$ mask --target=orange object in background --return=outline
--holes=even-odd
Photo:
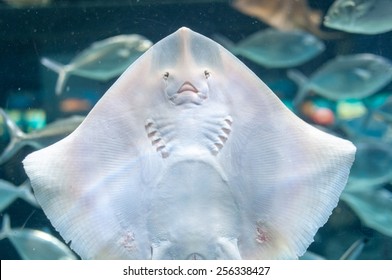
[[[334,113],[330,108],[324,107],[320,107],[316,106],[313,102],[309,101],[306,101],[301,108],[301,113],[303,114],[313,122],[316,124],[325,126],[332,125],[335,121],[335,117]]]
[[[79,112],[87,112],[91,109],[93,105],[90,101],[85,99],[72,98],[68,98],[61,101],[60,105],[60,109],[61,111],[66,113]]]

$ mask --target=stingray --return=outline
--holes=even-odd
[[[72,249],[84,259],[294,259],[305,252],[319,227],[326,222],[346,183],[355,153],[352,143],[320,131],[295,116],[254,73],[223,47],[206,37],[183,27],[157,43],[128,68],[104,95],[77,129],[67,137],[50,146],[28,155],[24,162],[25,169],[32,183],[37,200],[52,223]]]

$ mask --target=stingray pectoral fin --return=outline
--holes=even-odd
[[[143,225],[144,212],[141,206],[145,200],[141,197],[141,179],[137,176],[132,179],[132,171],[140,173],[140,161],[136,159],[131,160],[117,158],[118,162],[109,154],[114,152],[110,147],[107,154],[94,151],[94,147],[76,141],[72,137],[30,155],[24,160],[24,165],[29,175],[38,202],[54,226],[61,234],[66,242],[71,242],[71,248],[84,259],[150,259],[149,243]],[[81,151],[89,151],[96,156],[83,157]],[[67,169],[58,163],[59,157],[66,163]]]
[[[312,241],[317,231],[326,221],[338,203],[339,197],[346,184],[356,149],[352,143],[321,131],[306,123],[291,112],[256,75],[235,59],[230,53],[222,51],[223,70],[226,81],[240,81],[236,83],[220,84],[219,88],[224,92],[229,92],[230,106],[229,112],[233,120],[230,136],[218,157],[220,164],[227,175],[227,181],[239,205],[241,220],[241,229],[238,238],[238,246],[242,259],[294,259],[303,254]],[[240,108],[247,108],[246,112]]]
[[[138,88],[142,82],[140,78],[148,65],[149,55],[144,60],[134,63],[126,73],[108,91],[89,114],[81,125],[68,137],[50,146],[27,156],[23,163],[32,184],[37,200],[52,223],[66,241],[71,243],[71,248],[84,259],[151,259],[150,243],[145,224],[148,197],[151,184],[161,169],[162,159],[151,147],[146,136],[144,125],[145,116],[143,110],[151,100],[145,96],[145,92],[155,92],[147,88],[152,84],[147,84],[141,92],[134,92],[132,87]],[[151,95],[152,100],[156,97]],[[148,176],[148,180],[144,176]]]
[[[227,38],[222,35],[216,34],[214,36],[213,34],[213,39],[217,42],[223,46],[231,52],[236,55],[238,54],[238,49],[234,42],[231,41]]]
[[[246,175],[241,178],[243,194],[247,199],[247,203],[243,205],[243,229],[239,246],[242,256],[247,259],[294,259],[303,254],[312,241],[318,229],[325,224],[338,202],[340,196],[347,182],[350,168],[354,158],[355,148],[350,142],[334,137],[305,124],[300,130],[289,127],[299,121],[292,119],[290,124],[282,122],[282,127],[272,134],[266,133],[261,133],[262,129],[255,129],[254,134],[246,144],[242,154],[241,169],[247,171]],[[291,131],[290,137],[284,137],[285,131]]]

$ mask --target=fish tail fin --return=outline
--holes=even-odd
[[[3,216],[2,227],[0,233],[0,240],[7,238],[11,230],[10,222],[10,218],[8,214],[4,214]]]
[[[233,42],[226,37],[218,34],[214,34],[212,37],[215,41],[222,45],[222,46],[228,50],[232,53],[234,54],[238,54],[237,48],[234,42]]]
[[[369,241],[369,239],[367,238],[360,238],[360,239],[353,243],[344,253],[340,258],[340,260],[353,260],[358,259],[359,256],[362,252],[364,248]]]
[[[23,184],[18,187],[19,192],[18,193],[20,198],[24,200],[33,206],[37,207],[38,208],[40,207],[32,191],[31,185],[29,180],[26,180]]]
[[[297,107],[303,102],[306,97],[307,90],[308,78],[298,70],[297,70],[292,69],[287,71],[287,75],[289,79],[290,79],[296,83],[299,89],[297,94],[294,99],[293,102],[294,107]]]
[[[60,95],[62,92],[66,81],[68,77],[68,72],[66,66],[63,65],[59,63],[44,57],[44,58],[41,59],[41,64],[55,72],[58,73],[58,77],[55,90],[56,94],[56,95]]]
[[[8,160],[17,153],[22,146],[26,144],[25,143],[24,139],[26,138],[26,134],[18,127],[14,121],[10,119],[10,118],[2,108],[0,108],[0,114],[2,117],[6,125],[10,135],[10,139],[9,143],[3,151],[0,156],[0,164],[2,164]]]

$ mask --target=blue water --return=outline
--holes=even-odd
[[[186,26],[209,37],[217,33],[224,35],[236,42],[255,32],[268,27],[265,23],[240,13],[232,8],[227,1],[193,1],[189,4],[180,4],[188,1],[170,1],[166,4],[158,4],[166,1],[89,1],[53,0],[50,6],[13,8],[0,1],[0,107],[18,113],[17,123],[25,131],[30,131],[37,127],[37,122],[42,126],[58,118],[78,114],[86,114],[89,110],[79,109],[68,111],[61,109],[65,99],[77,98],[81,96],[91,104],[95,103],[115,80],[100,82],[74,77],[69,82],[73,90],[59,97],[55,96],[54,89],[57,75],[43,67],[39,62],[42,57],[55,57],[65,63],[92,43],[115,35],[138,33],[155,42],[175,31],[182,26]],[[341,201],[326,225],[320,229],[309,249],[314,252],[328,259],[338,259],[348,247],[361,237],[368,237],[369,241],[357,259],[392,259],[392,237],[367,226],[345,202]],[[363,52],[376,54],[392,60],[392,32],[378,35],[347,34],[342,40],[325,40],[326,50],[316,58],[296,68],[308,76],[323,63],[336,56]],[[12,227],[23,227],[44,230],[61,239],[60,235],[55,231],[41,209],[37,209],[22,200],[17,200],[0,214],[0,219],[3,214],[10,214]],[[240,57],[240,59],[274,90],[277,95],[289,106],[296,92],[296,85],[286,77],[286,69],[266,69],[256,63]],[[19,186],[27,178],[20,161],[34,149],[26,147],[9,161],[0,166],[0,178]],[[19,259],[18,253],[8,240],[0,240],[0,259]],[[325,12],[333,0],[309,0],[310,5]],[[336,112],[337,103],[317,97],[313,101]],[[4,149],[10,138],[4,126],[0,132],[0,149]],[[44,112],[44,116],[37,120],[26,113],[32,109]],[[392,95],[392,83],[376,93],[386,96]],[[392,186],[387,183],[381,187],[392,191]]]

